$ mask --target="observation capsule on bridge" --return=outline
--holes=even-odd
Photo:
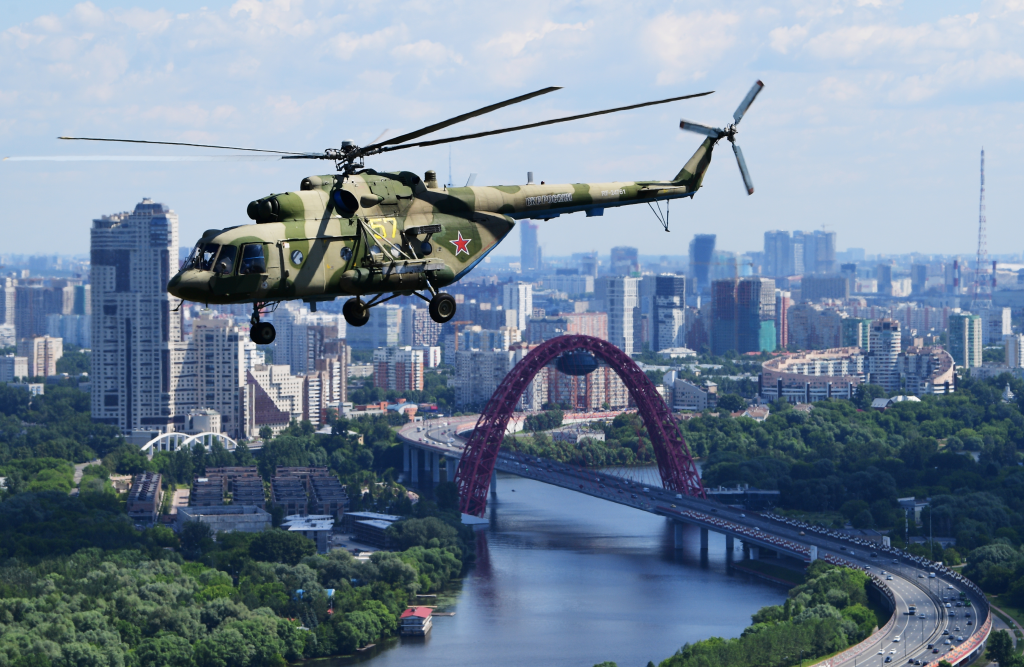
[[[579,376],[584,376],[589,374],[598,368],[598,361],[592,354],[584,350],[575,350],[577,351],[568,352],[558,357],[555,364],[558,371],[566,375]]]

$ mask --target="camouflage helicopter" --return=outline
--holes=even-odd
[[[735,143],[736,127],[764,85],[758,80],[733,114],[733,123],[719,129],[682,120],[680,127],[707,137],[674,178],[666,180],[595,183],[446,187],[438,183],[435,171],[427,171],[422,179],[409,171],[379,172],[365,166],[364,158],[406,148],[433,146],[703,96],[706,92],[450,138],[413,141],[451,125],[560,89],[553,86],[507,100],[389,139],[361,147],[347,141],[322,153],[299,153],[172,142],[72,137],[59,138],[227,149],[262,154],[267,159],[316,159],[334,161],[337,173],[304,177],[298,191],[270,195],[250,202],[246,213],[255,223],[206,231],[166,289],[179,299],[207,304],[253,304],[251,339],[258,344],[269,344],[277,337],[273,325],[260,317],[285,300],[303,299],[315,312],[317,303],[347,295],[342,311],[348,325],[360,327],[368,322],[371,308],[402,295],[415,295],[428,303],[431,319],[444,324],[456,313],[456,299],[441,290],[469,273],[512,230],[518,219],[549,219],[583,210],[587,217],[603,215],[605,208],[665,201],[693,196],[700,187],[716,144],[723,137],[731,142],[748,195],[754,191],[740,148]],[[667,209],[662,217],[659,203],[656,214],[668,230]]]

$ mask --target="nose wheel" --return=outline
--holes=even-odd
[[[345,302],[342,309],[343,316],[349,325],[357,327],[362,327],[368,322],[370,315],[370,309],[358,298],[354,298]]]
[[[273,325],[268,322],[258,322],[250,328],[250,339],[258,345],[266,345],[272,343],[276,337],[276,331]]]
[[[454,316],[456,312],[456,302],[454,297],[449,294],[443,292],[439,292],[431,298],[428,309],[431,318],[438,323],[445,323],[451,320]]]

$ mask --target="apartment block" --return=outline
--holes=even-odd
[[[135,521],[142,523],[156,523],[161,505],[163,494],[161,487],[161,477],[159,473],[146,472],[134,476],[127,500],[126,509],[128,516]]]
[[[381,348],[374,351],[373,356],[373,370],[374,386],[379,388],[401,392],[412,391],[422,391],[424,386],[424,358],[422,350],[414,349],[410,347]]]
[[[983,329],[982,317],[966,312],[950,314],[948,328],[949,352],[952,356],[955,364],[967,368],[978,367],[982,365]]]
[[[18,340],[17,349],[17,356],[27,358],[28,372],[29,377],[45,377],[57,374],[56,363],[63,355],[63,339],[48,336],[40,336],[31,338]]]

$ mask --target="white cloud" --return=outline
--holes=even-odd
[[[593,26],[593,21],[570,24],[545,21],[540,29],[516,32],[512,31],[506,32],[494,39],[490,40],[484,44],[484,49],[494,49],[497,53],[507,56],[519,56],[529,43],[542,40],[550,33],[570,31],[584,32]]]
[[[644,45],[654,56],[662,69],[657,73],[656,83],[663,85],[680,81],[700,79],[706,75],[708,67],[717,62],[736,42],[735,26],[739,23],[739,15],[734,13],[715,12],[709,13],[698,11],[683,15],[666,12],[650,22],[645,33]]]
[[[360,35],[345,33],[339,34],[330,40],[330,49],[333,54],[344,60],[348,60],[364,52],[371,53],[378,52],[396,43],[406,41],[408,30],[405,25],[399,24],[386,27],[371,33]]]
[[[830,99],[841,102],[847,102],[863,95],[861,88],[857,85],[848,81],[842,80],[836,77],[826,77],[817,88],[821,95]]]
[[[116,20],[130,27],[140,34],[147,35],[162,33],[170,27],[174,20],[173,14],[165,10],[150,11],[134,8],[117,16]]]
[[[808,29],[800,24],[788,27],[780,27],[772,30],[769,34],[770,47],[783,54],[788,53],[790,49],[802,43],[808,34]]]
[[[413,43],[401,45],[391,50],[392,55],[402,59],[411,59],[428,66],[435,67],[449,61],[460,64],[464,61],[460,55],[442,44],[424,39]]]

